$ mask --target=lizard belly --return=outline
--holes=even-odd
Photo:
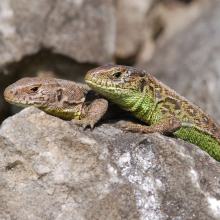
[[[81,113],[79,112],[75,112],[70,109],[60,109],[62,110],[57,109],[59,110],[44,110],[46,113],[47,111],[47,113],[60,118],[67,120],[75,119],[79,119],[81,115]]]

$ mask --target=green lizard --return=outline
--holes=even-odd
[[[106,65],[91,70],[86,74],[85,81],[92,89],[111,101],[117,104],[122,108],[130,112],[139,119],[151,126],[129,123],[125,124],[125,129],[130,131],[148,133],[152,132],[171,133],[177,137],[197,145],[202,149],[206,151],[214,158],[220,162],[220,126],[215,123],[213,119],[199,108],[167,86],[145,71],[131,67],[118,65]]]
[[[75,123],[79,124],[85,127],[90,126],[92,129],[96,123],[103,117],[107,110],[108,106],[108,101],[104,99],[100,98],[85,85],[80,84],[67,80],[58,79],[54,78],[49,78],[30,77],[21,79],[7,87],[4,92],[4,96],[6,101],[13,104],[23,107],[30,106],[34,106],[50,114],[64,119],[71,120]]]

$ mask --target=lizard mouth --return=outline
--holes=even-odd
[[[120,85],[115,85],[111,80],[105,79],[100,78],[102,77],[98,77],[92,76],[94,75],[90,72],[89,72],[86,74],[85,81],[90,87],[96,91],[104,92],[104,91],[108,92],[106,91],[112,91],[116,92],[118,90],[122,90],[124,89],[119,86]]]
[[[24,108],[25,107],[27,107],[31,105],[29,104],[28,103],[23,101],[23,100],[14,99],[10,97],[4,96],[5,101],[9,103],[10,104],[16,105],[16,106]]]
[[[36,104],[38,103],[32,104],[28,103],[28,100],[23,97],[23,95],[20,99],[17,93],[11,89],[10,85],[9,87],[6,88],[4,92],[4,97],[5,101],[11,104],[13,104],[19,107],[23,107],[21,108],[27,107],[33,105],[36,107],[38,107],[40,106]]]
[[[97,83],[97,81],[91,78],[85,78],[86,83],[92,88],[100,88],[98,87],[103,88],[104,84],[104,83],[99,82],[101,83]]]
[[[15,96],[14,92],[12,92],[14,91],[10,89],[10,86],[6,88],[4,92],[4,97],[5,101],[11,104],[17,103],[19,101],[14,98]]]
[[[119,93],[119,94],[123,92],[121,88],[120,87],[116,87],[111,83],[107,81],[99,80],[98,81],[95,79],[88,78],[84,80],[86,81],[86,83],[95,91],[104,96],[106,96],[110,98],[115,95]]]

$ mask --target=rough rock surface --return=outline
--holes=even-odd
[[[145,37],[146,18],[149,9],[155,1],[156,0],[147,0],[149,1],[143,0],[136,1],[130,0],[120,0],[117,4],[117,23],[116,27],[117,31],[116,40],[116,56],[120,58],[126,58],[132,56],[134,56],[140,48],[141,45]]]
[[[44,1],[44,0],[33,1],[27,0],[0,0],[0,53],[1,55],[0,66],[13,62],[18,61],[24,56],[38,52],[42,47],[51,49],[56,52],[70,57],[78,61],[83,62],[101,63],[111,61],[114,52],[115,36],[115,18],[114,14],[115,8],[114,4],[112,0],[95,0],[91,1],[81,0],[74,1],[64,0],[63,1],[51,0]]]
[[[81,220],[86,219],[138,219],[149,220],[181,219],[210,220],[220,218],[220,165],[197,147],[178,140],[157,134],[147,135],[125,133],[109,124],[104,124],[91,131],[84,131],[66,121],[48,115],[32,107],[24,110],[12,117],[4,121],[0,129],[0,219],[15,219],[19,220],[34,219],[54,219],[59,220],[77,219]]]
[[[158,44],[165,43],[177,33],[184,29],[187,26],[191,24],[194,20],[200,16],[207,5],[211,1],[203,0],[190,1],[174,0],[167,0],[163,1],[156,1],[155,7],[152,7],[148,16],[147,22],[145,25],[146,32],[143,44],[136,60],[140,63],[148,62],[152,57]]]
[[[141,66],[143,66],[168,85],[176,90],[181,94],[189,98],[202,107],[217,119],[220,121],[220,110],[219,106],[220,100],[220,88],[219,84],[220,78],[220,64],[219,66],[220,54],[219,40],[220,32],[220,1],[209,1],[210,3],[202,15],[177,35],[164,45],[159,46],[151,62]]]

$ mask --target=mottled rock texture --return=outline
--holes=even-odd
[[[175,139],[156,134],[147,135],[126,133],[110,124],[101,125],[92,131],[88,130],[84,131],[68,122],[48,115],[43,112],[32,107],[27,109],[4,121],[0,129],[0,219],[15,219],[19,220],[34,219],[55,219],[60,220],[67,219],[115,219],[131,219],[156,220],[175,219],[216,220],[220,218],[220,165],[197,147]]]
[[[117,2],[117,7],[116,16],[117,14],[116,27],[116,56],[119,58],[127,58],[135,55],[139,50],[145,38],[146,25],[147,15],[150,8],[156,0],[147,0],[149,1],[143,0],[136,1],[130,0],[121,0]]]
[[[141,66],[153,73],[160,79],[183,95],[187,97],[202,107],[212,115],[220,122],[220,110],[219,106],[220,100],[220,88],[219,84],[220,80],[220,64],[219,66],[220,54],[219,40],[220,32],[220,1],[212,1],[207,6],[203,14],[197,19],[189,25],[182,31],[176,35],[165,44],[158,46],[157,50],[151,62]]]
[[[30,0],[0,0],[0,53],[1,55],[0,66],[12,62],[18,61],[26,55],[35,53],[44,48],[52,49],[54,52],[62,54],[81,62],[101,63],[111,61],[114,52],[115,36],[115,18],[114,14],[115,8],[112,0],[95,0],[91,1],[83,0],[65,0],[61,1],[53,0]]]

